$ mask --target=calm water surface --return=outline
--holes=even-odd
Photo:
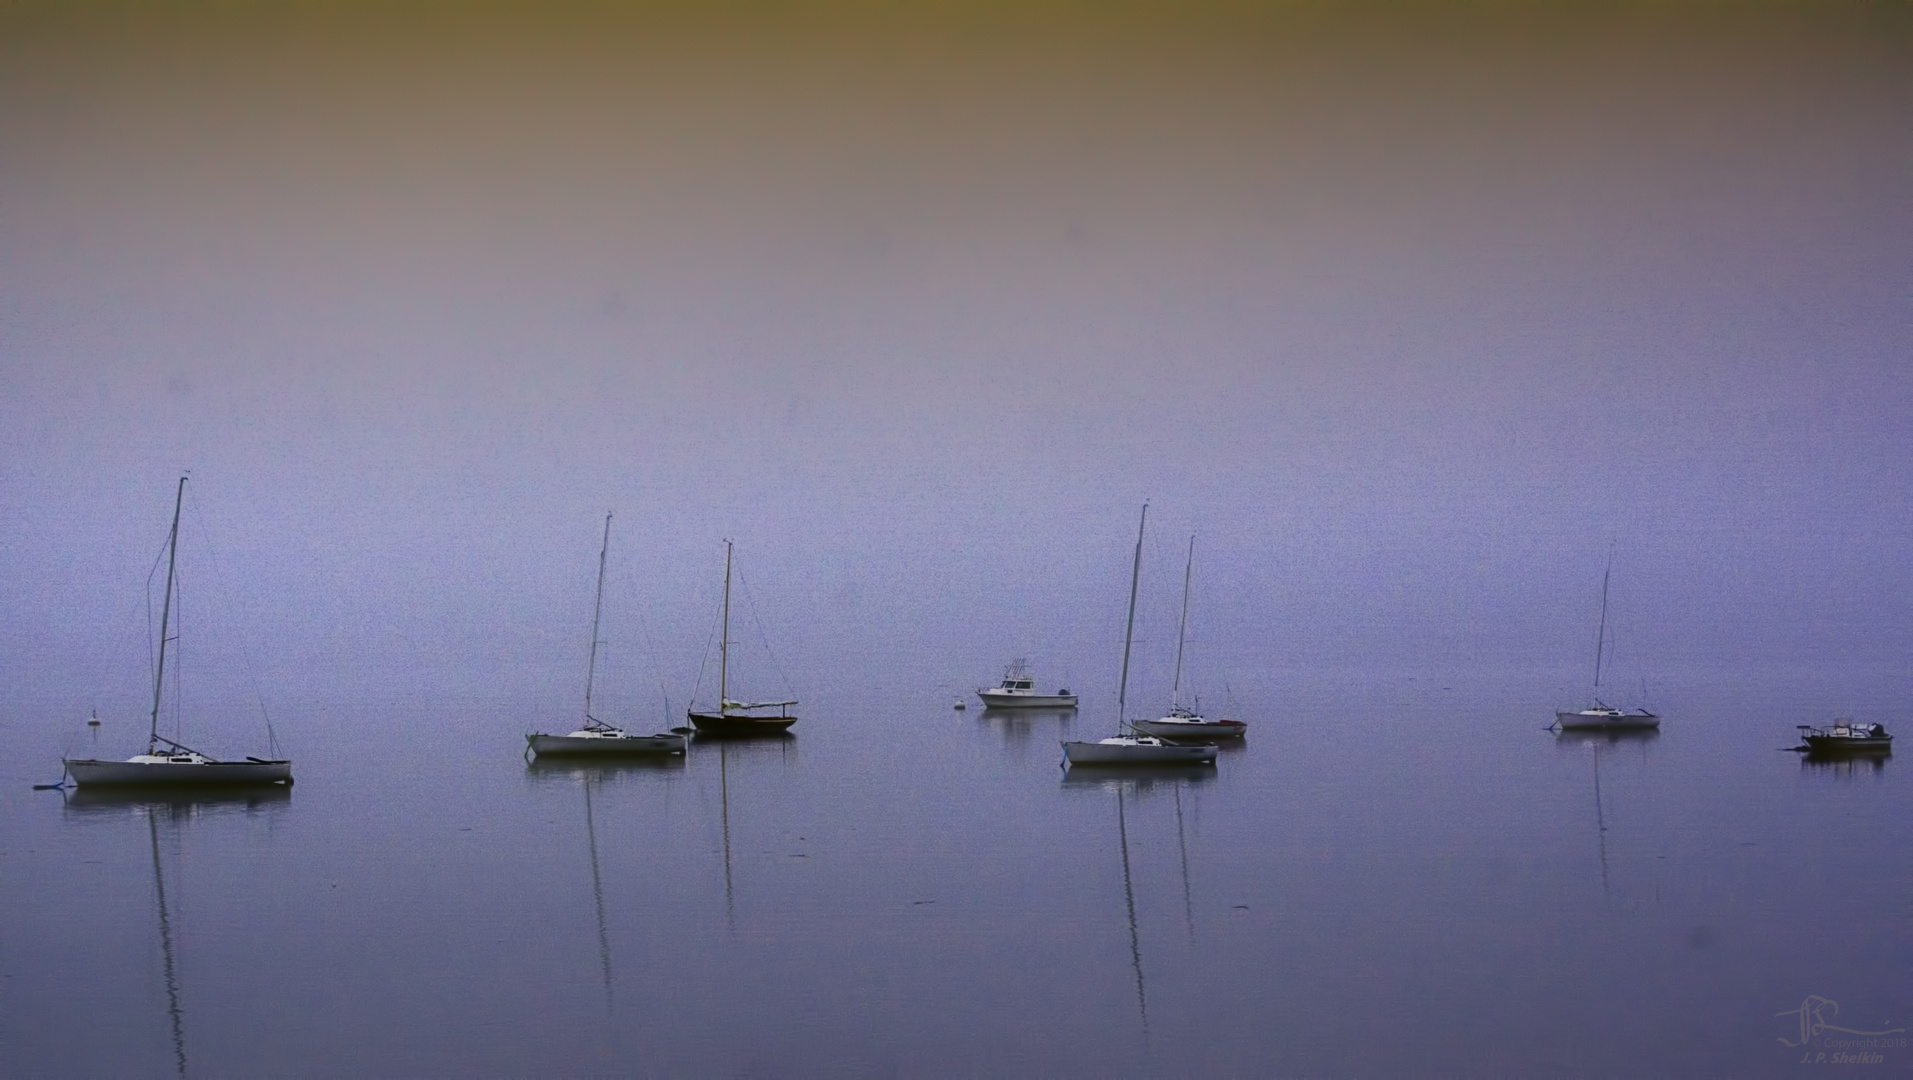
[[[1802,1002],[1826,1025],[1876,1032],[1913,1021],[1913,806],[1900,762],[1817,765],[1777,751],[1811,707],[1753,679],[1671,681],[1664,733],[1643,739],[1574,739],[1541,730],[1557,703],[1545,680],[1435,673],[1270,678],[1285,700],[1238,701],[1253,735],[1210,770],[1093,774],[1060,770],[1059,738],[1103,735],[1111,710],[1087,698],[1081,713],[955,711],[941,688],[845,684],[809,697],[793,738],[696,745],[682,764],[528,766],[518,752],[525,719],[496,710],[415,704],[330,710],[326,738],[306,734],[294,791],[207,801],[31,791],[58,763],[9,759],[0,798],[8,828],[0,845],[0,1036],[11,1075],[457,1074],[812,1075],[1781,1075],[1842,1033],[1800,1049]],[[1859,1071],[1889,1076],[1913,1062],[1899,1032]]]

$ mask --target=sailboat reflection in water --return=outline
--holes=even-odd
[[[282,785],[258,787],[192,790],[176,787],[144,790],[121,787],[80,788],[65,796],[66,812],[87,817],[143,816],[146,820],[162,983],[165,992],[168,1032],[175,1074],[183,1078],[189,1073],[179,945],[174,918],[177,903],[169,893],[159,834],[161,817],[179,824],[205,813],[220,814],[236,811],[250,816],[259,811],[274,812],[290,803],[291,791]]]
[[[1602,772],[1602,752],[1614,752],[1624,745],[1639,747],[1643,757],[1660,733],[1653,729],[1621,729],[1596,731],[1568,729],[1557,734],[1557,747],[1587,747],[1592,759],[1592,786],[1600,877],[1604,902],[1611,898],[1611,888],[1606,815],[1607,797],[1603,795]]]
[[[1113,766],[1089,770],[1071,769],[1064,774],[1063,787],[1109,791],[1115,795],[1118,848],[1122,870],[1123,895],[1139,1023],[1146,1048],[1150,1037],[1147,986],[1136,900],[1135,876],[1129,838],[1129,813],[1145,794],[1158,785],[1169,785],[1175,792],[1179,859],[1181,868],[1185,923],[1191,946],[1195,938],[1187,853],[1180,794],[1182,788],[1212,781],[1216,775],[1213,768],[1196,765],[1156,765],[1144,767]]]

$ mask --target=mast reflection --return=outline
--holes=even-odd
[[[158,919],[163,961],[163,975],[168,1001],[171,1037],[177,1075],[183,1079],[187,1074],[187,1062],[179,980],[178,981],[172,931],[166,896],[157,835],[157,816],[149,810],[147,814]]]

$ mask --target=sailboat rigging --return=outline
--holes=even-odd
[[[1142,509],[1132,565],[1132,573],[1118,701],[1118,735],[1095,742],[1069,741],[1062,742],[1066,765],[1147,764],[1213,764],[1217,754],[1216,746],[1175,744],[1143,732],[1126,719],[1126,692],[1130,661],[1143,541],[1148,507],[1146,502]],[[1121,734],[1124,728],[1130,729],[1135,734]]]
[[[527,733],[528,751],[535,755],[596,755],[683,754],[686,746],[686,729],[648,735],[634,735],[600,720],[594,715],[592,701],[597,657],[601,643],[600,633],[604,579],[612,514],[608,512],[605,519],[598,571],[584,701],[584,725],[566,735]]]
[[[166,579],[149,722],[149,739],[146,752],[123,761],[92,759],[63,759],[63,766],[76,785],[87,786],[172,784],[195,785],[293,783],[290,760],[249,757],[239,763],[218,760],[159,734],[158,723],[165,686],[167,646],[173,639],[171,627],[173,600],[177,586],[177,550],[181,511],[187,476],[178,480],[175,509],[169,534]]]
[[[1597,646],[1594,666],[1593,705],[1583,710],[1558,710],[1555,724],[1564,731],[1657,729],[1661,718],[1643,708],[1630,713],[1607,705],[1599,699],[1604,654],[1605,628],[1612,563],[1612,551],[1610,547],[1602,583],[1600,617],[1597,626]]]
[[[1147,734],[1171,739],[1224,738],[1240,738],[1245,734],[1247,725],[1243,721],[1229,719],[1209,720],[1194,710],[1183,706],[1180,697],[1180,677],[1182,672],[1195,542],[1193,534],[1189,545],[1179,626],[1171,709],[1167,715],[1152,721],[1138,721],[1134,727]]]
[[[720,736],[779,734],[786,732],[797,720],[788,710],[799,702],[795,700],[756,702],[734,701],[728,697],[728,661],[731,584],[734,550],[732,542],[726,539],[726,564],[719,646],[720,654],[719,704],[716,711],[700,711],[693,706],[686,714],[699,733]],[[755,711],[773,708],[780,710],[777,715],[758,715]]]

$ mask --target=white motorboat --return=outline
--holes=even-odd
[[[1076,708],[1079,697],[1062,687],[1052,694],[1038,693],[1027,659],[1016,659],[1009,665],[998,687],[977,689],[977,694],[987,708]]]
[[[1658,729],[1661,718],[1643,708],[1628,713],[1599,701],[1609,585],[1612,558],[1610,553],[1608,566],[1604,569],[1593,683],[1595,701],[1590,707],[1579,710],[1559,710],[1556,714],[1556,726],[1564,731],[1610,730],[1615,731]]]
[[[149,720],[149,740],[146,752],[122,761],[91,759],[62,759],[66,773],[78,786],[184,786],[292,784],[291,762],[285,759],[248,757],[241,761],[222,761],[160,735],[158,729],[170,632],[170,613],[176,588],[177,546],[181,510],[187,477],[181,476],[176,491],[176,504],[168,541],[168,566],[157,654],[152,705]]]
[[[1182,672],[1195,539],[1192,535],[1185,570],[1185,579],[1179,628],[1174,681],[1172,685],[1172,707],[1168,714],[1155,720],[1138,721],[1133,726],[1142,733],[1157,737],[1181,740],[1201,740],[1219,738],[1242,738],[1246,732],[1247,723],[1237,720],[1210,720],[1180,704],[1180,677]]]
[[[733,544],[726,540],[727,555],[720,641],[720,668],[718,708],[715,712],[690,709],[686,715],[701,736],[730,737],[784,734],[798,720],[788,710],[799,703],[795,700],[754,702],[738,701],[728,698],[728,635],[733,554]],[[766,715],[759,710],[778,709],[777,715]]]
[[[1113,765],[1214,763],[1217,753],[1216,746],[1175,744],[1147,734],[1120,734],[1094,742],[1066,741],[1062,743],[1067,765]],[[1124,721],[1127,679],[1131,649],[1144,529],[1146,525],[1147,506],[1145,502],[1142,512],[1134,555],[1118,706],[1118,723],[1134,731],[1135,726]]]
[[[687,733],[683,731],[645,735],[635,735],[599,720],[593,714],[592,700],[596,658],[601,641],[599,635],[605,566],[612,515],[607,512],[599,564],[584,705],[585,722],[581,728],[564,735],[530,733],[526,735],[528,751],[535,755],[589,755],[593,756],[673,754],[682,755],[686,750]]]

